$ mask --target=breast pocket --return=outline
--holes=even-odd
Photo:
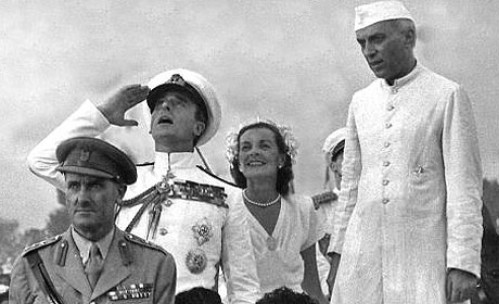
[[[410,216],[420,216],[424,217],[430,215],[443,212],[443,204],[445,193],[445,182],[441,174],[441,171],[436,168],[434,164],[428,163],[419,163],[410,168],[408,182],[407,209]]]

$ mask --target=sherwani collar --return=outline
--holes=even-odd
[[[381,79],[380,84],[381,82],[381,86],[384,90],[395,91],[396,91],[402,87],[403,87],[412,82],[421,72],[424,68],[421,64],[417,63],[410,73],[398,79],[395,79],[393,85],[390,86],[384,79]]]

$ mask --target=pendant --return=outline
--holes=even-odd
[[[277,246],[277,240],[271,236],[269,236],[266,241],[268,249],[271,251],[272,251],[276,250]]]

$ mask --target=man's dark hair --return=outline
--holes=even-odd
[[[320,304],[317,300],[304,293],[299,293],[292,290],[286,287],[282,287],[277,289],[276,289],[271,292],[265,294],[261,299],[256,302],[256,304]]]
[[[180,293],[175,296],[175,304],[222,304],[221,298],[218,293],[212,290],[201,287],[195,287],[191,289]]]

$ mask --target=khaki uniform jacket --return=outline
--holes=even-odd
[[[120,303],[121,298],[123,303],[131,303],[129,299],[123,299],[128,292],[128,295],[141,293],[139,299],[134,299],[134,303],[162,303],[169,304],[174,303],[174,299],[176,283],[176,267],[172,256],[157,246],[149,244],[136,237],[116,229],[109,251],[104,261],[103,269],[93,292],[89,283],[77,248],[71,235],[71,229],[68,229],[65,233],[27,248],[23,254],[16,260],[12,273],[10,292],[10,304],[49,303],[39,286],[25,256],[27,253],[37,250],[55,288],[65,303]],[[152,291],[148,289],[152,286]]]
[[[481,207],[482,173],[476,130],[471,105],[465,92],[459,85],[417,64],[413,71],[390,86],[381,78],[355,94],[349,109],[343,167],[343,178],[330,251],[342,253],[332,297],[332,303],[437,304],[446,304],[445,281],[448,268],[457,268],[479,276],[482,229]]]

